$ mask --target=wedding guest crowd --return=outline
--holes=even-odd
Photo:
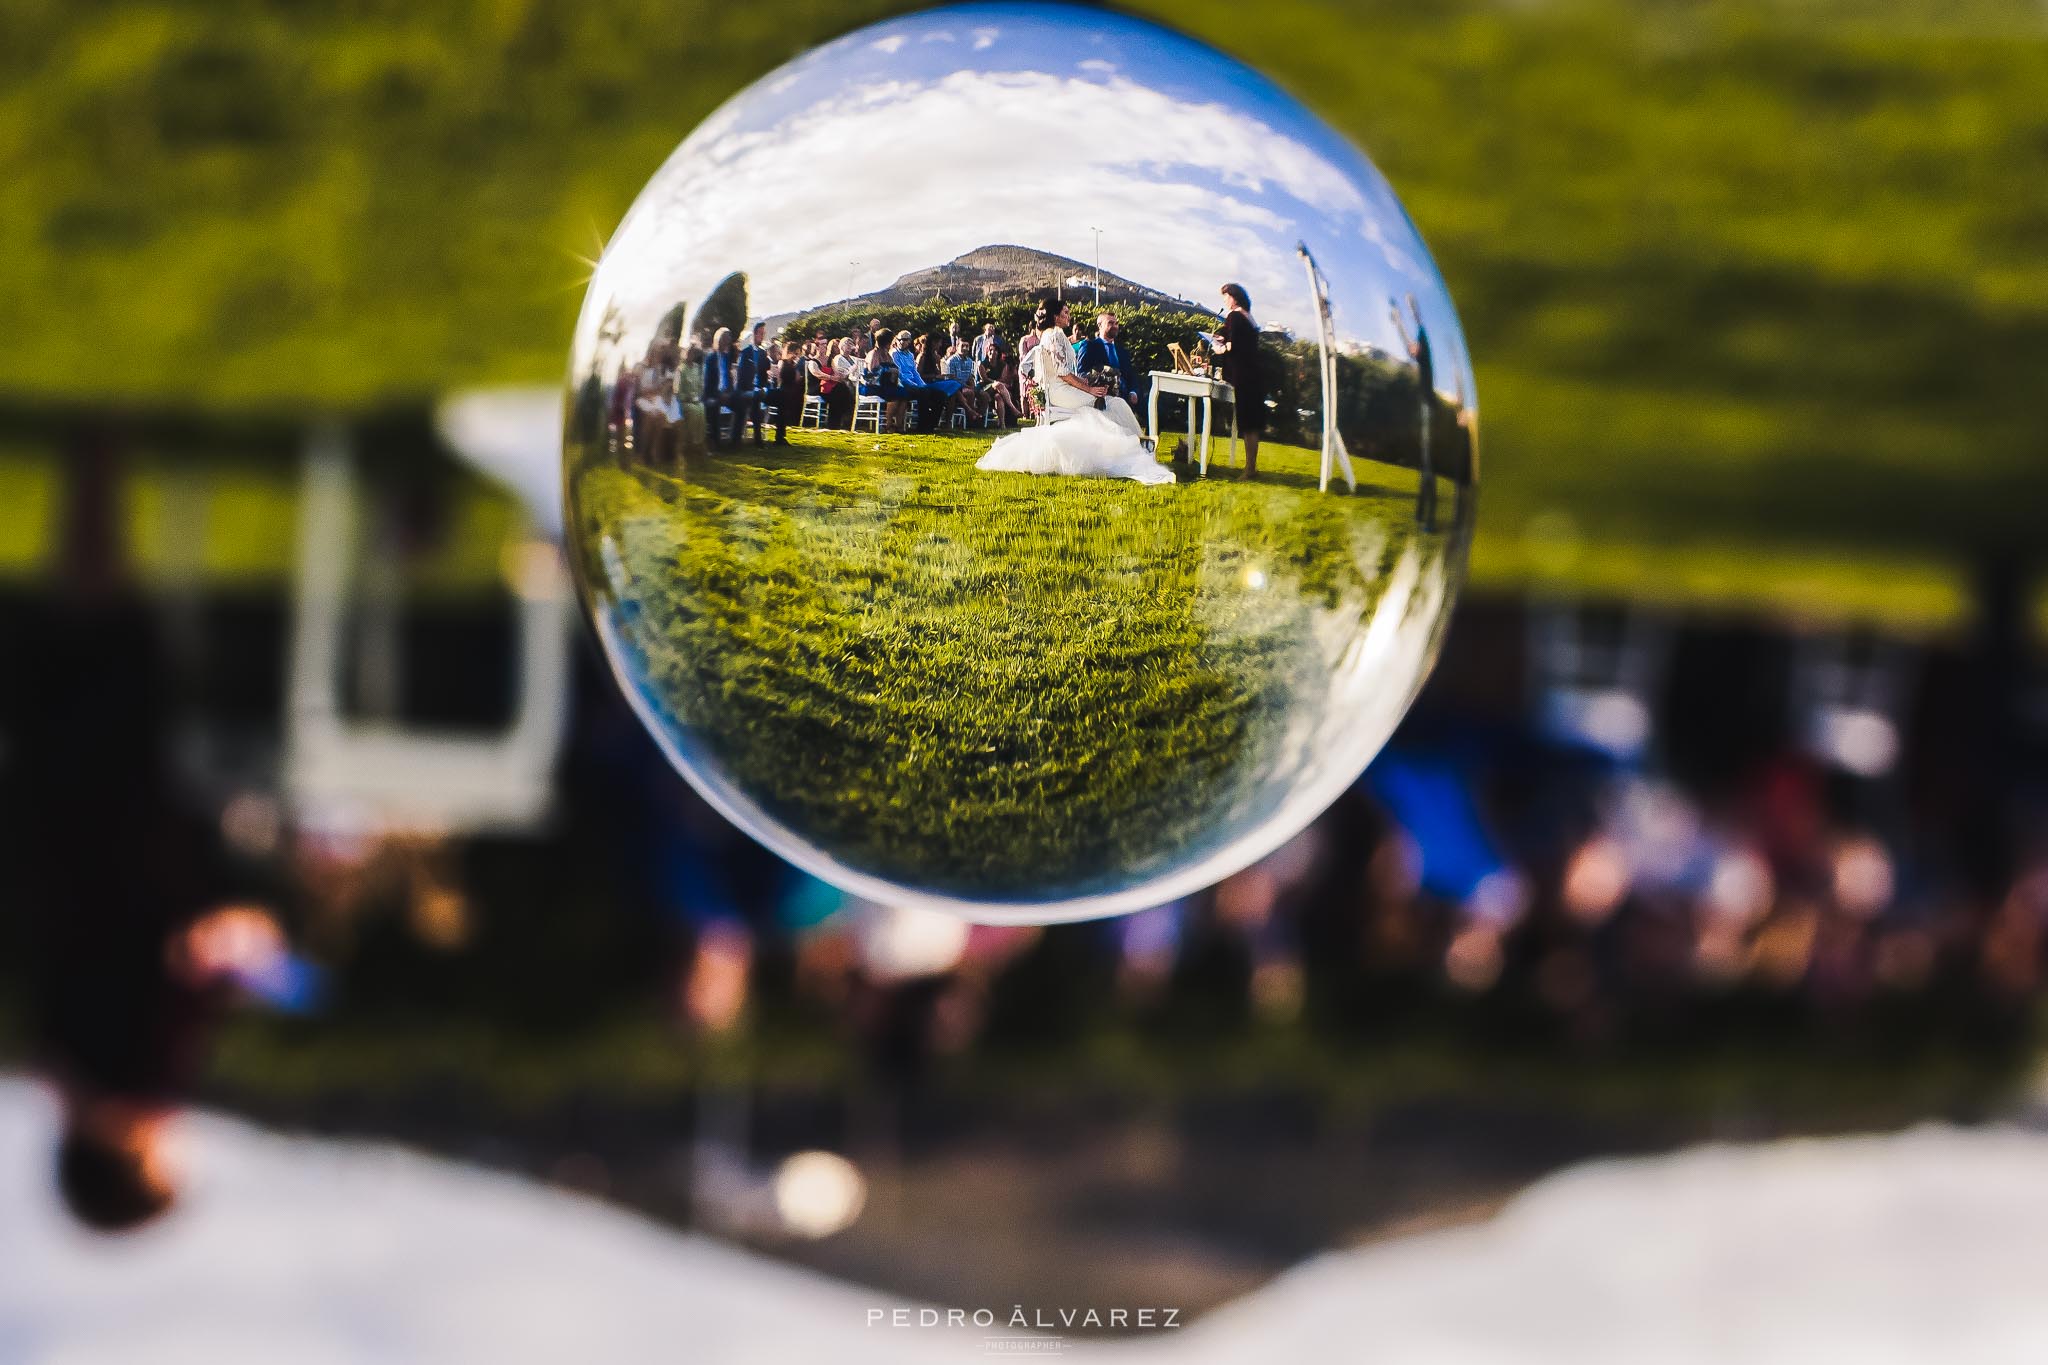
[[[766,323],[757,321],[743,333],[720,327],[708,337],[656,335],[637,365],[622,362],[610,385],[605,418],[613,449],[657,466],[675,464],[686,429],[701,419],[703,444],[713,450],[766,441],[771,425],[782,445],[791,426],[814,425],[830,430],[852,430],[866,399],[877,431],[930,433],[951,429],[1007,429],[1036,416],[1028,360],[1049,320],[1041,307],[1027,330],[1012,343],[992,321],[970,338],[955,319],[942,334],[887,328],[878,316],[858,330],[834,338],[823,331],[771,340]],[[1091,336],[1077,319],[1072,340],[1084,369],[1115,373],[1121,398],[1141,407],[1144,375],[1124,343],[1115,312],[1097,314]]]

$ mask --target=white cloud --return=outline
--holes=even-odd
[[[983,51],[993,46],[998,38],[1000,32],[996,28],[975,28],[972,33],[972,51]]]
[[[894,54],[901,50],[907,40],[903,35],[889,35],[874,41],[869,45],[874,49],[887,54]]]

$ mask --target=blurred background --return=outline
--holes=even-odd
[[[289,974],[223,1020],[190,1072],[204,1105],[307,1136],[381,1139],[553,1184],[832,1275],[878,1303],[1178,1305],[1190,1321],[1319,1252],[1391,1245],[1482,1222],[1550,1173],[1582,1162],[1944,1123],[2008,1135],[2032,1122],[2048,909],[2048,591],[2038,546],[2048,483],[2038,396],[2048,357],[2048,15],[2031,0],[1590,0],[1130,5],[1263,68],[1368,150],[1434,249],[1468,329],[1484,413],[1483,497],[1470,583],[1437,673],[1396,740],[1355,788],[1292,845],[1203,895],[1117,922],[996,931],[850,903],[725,827],[667,768],[603,676],[552,547],[518,404],[475,391],[558,384],[588,264],[646,177],[716,103],[804,48],[906,5],[446,0],[350,4],[9,0],[0,31],[0,889],[16,907],[53,859],[122,865],[171,827],[296,946]],[[119,565],[160,648],[146,669],[113,652],[90,689],[41,652],[50,613],[106,565]],[[43,1008],[82,953],[13,912],[0,919],[0,1064],[31,1067]],[[87,843],[48,844],[52,785],[119,785]],[[951,176],[1000,176],[1012,148],[963,146]],[[0,1235],[0,1281],[45,1248]],[[118,534],[80,559],[80,505]],[[1914,1160],[1970,1165],[1968,1143]]]

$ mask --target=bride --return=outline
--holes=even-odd
[[[1041,387],[1046,413],[1040,424],[1000,437],[976,465],[980,470],[1127,478],[1148,484],[1174,483],[1174,474],[1156,461],[1128,404],[1120,398],[1095,406],[1108,390],[1090,385],[1078,374],[1073,348],[1066,331],[1072,314],[1064,303],[1047,304],[1048,324],[1026,360]]]

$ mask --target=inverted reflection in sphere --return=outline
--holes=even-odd
[[[1463,571],[1476,493],[1474,390],[1458,319],[1428,254],[1386,184],[1361,154],[1261,76],[1201,45],[1128,17],[1049,6],[972,6],[892,19],[812,52],[754,84],[692,132],[640,195],[599,263],[574,337],[565,454],[569,526],[590,611],[622,685],[680,770],[721,810],[790,860],[871,900],[1044,922],[1131,910],[1191,891],[1249,863],[1295,832],[1349,784],[1384,742],[1427,674]]]

